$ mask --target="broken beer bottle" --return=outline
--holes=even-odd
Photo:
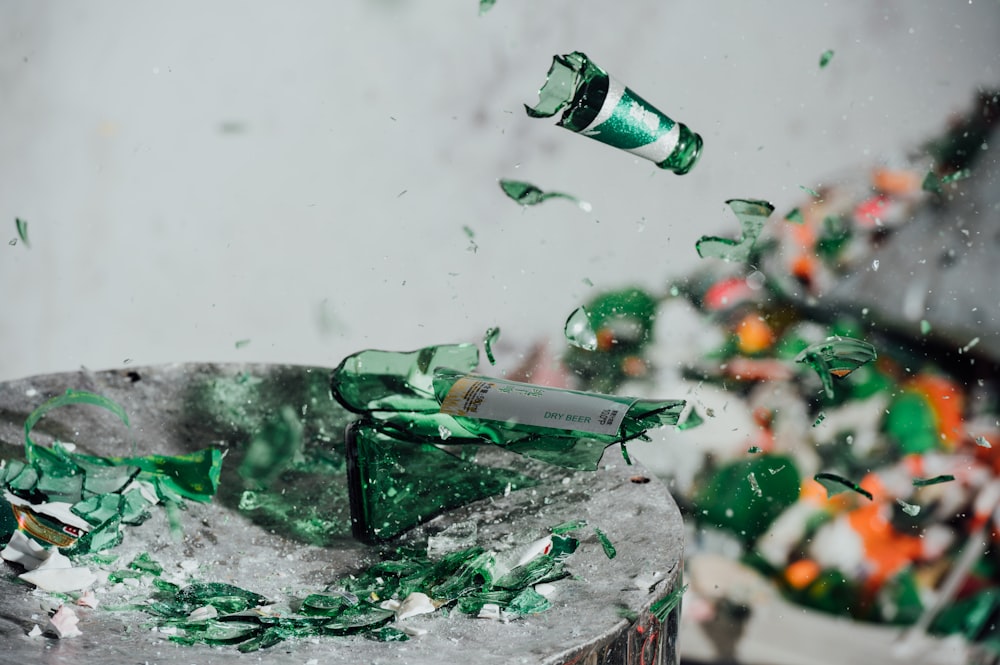
[[[558,125],[652,161],[659,167],[681,175],[691,170],[699,158],[703,146],[702,138],[682,123],[677,123],[609,75],[580,51],[554,57],[546,81],[539,91],[539,103],[534,107],[525,106],[529,117],[544,118],[562,112]]]

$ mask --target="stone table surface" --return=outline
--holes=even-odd
[[[40,403],[69,389],[92,391],[119,402],[130,415],[129,429],[104,410],[84,404],[53,409],[31,432],[37,444],[73,441],[81,451],[99,455],[178,454],[212,446],[226,451],[220,490],[211,504],[190,504],[181,515],[183,537],[172,536],[163,510],[155,508],[149,522],[126,529],[124,542],[110,552],[119,555],[118,569],[142,551],[163,563],[169,575],[235,584],[281,601],[322,590],[327,582],[376,562],[386,547],[365,546],[351,538],[343,457],[343,429],[350,416],[328,398],[328,369],[298,366],[232,364],[180,364],[44,375],[0,384],[0,458],[23,459],[24,420]],[[639,465],[628,467],[612,447],[597,472],[569,472],[549,466],[540,485],[452,510],[405,534],[401,540],[416,547],[452,523],[473,520],[478,524],[477,544],[502,554],[546,535],[550,526],[569,520],[586,519],[590,527],[577,533],[582,545],[566,562],[571,577],[557,581],[551,610],[507,623],[438,613],[405,620],[428,633],[402,643],[383,643],[360,637],[331,637],[287,641],[262,652],[242,654],[233,647],[179,646],[151,628],[149,615],[142,612],[79,608],[81,636],[73,638],[27,637],[35,623],[44,628],[51,597],[18,580],[19,566],[0,562],[0,663],[80,664],[85,663],[182,665],[239,662],[304,663],[675,663],[678,608],[662,624],[649,613],[649,606],[679,585],[684,534],[680,514],[666,488]],[[270,489],[269,509],[240,510],[245,483],[236,471],[247,443],[268,419],[290,405],[302,422],[306,457],[328,461],[320,470],[289,469],[279,474]],[[146,599],[153,589],[116,587],[99,580],[95,590],[104,607]],[[618,550],[615,559],[607,558],[591,526],[605,531]]]

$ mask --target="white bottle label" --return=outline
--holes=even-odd
[[[606,435],[616,435],[634,399],[596,395],[476,376],[466,376],[457,380],[443,400],[440,412],[448,415],[545,427],[563,430],[574,430]]]

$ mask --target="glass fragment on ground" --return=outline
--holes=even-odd
[[[501,179],[499,183],[501,188],[507,196],[522,206],[533,206],[554,198],[562,198],[573,202],[583,210],[589,212],[592,208],[591,204],[571,195],[560,192],[546,192],[531,183],[506,179]]]
[[[768,202],[760,200],[752,200],[732,199],[726,202],[736,215],[741,225],[741,235],[739,239],[735,240],[713,236],[702,236],[696,243],[696,250],[701,258],[717,258],[730,262],[742,262],[748,258],[762,230],[767,219],[775,208]]]
[[[535,118],[547,118],[561,113],[558,125],[654,162],[659,167],[681,175],[691,170],[699,158],[703,146],[702,138],[682,123],[677,123],[613,78],[580,51],[554,57],[545,82],[539,92],[539,101],[534,107],[524,106],[528,115]]]

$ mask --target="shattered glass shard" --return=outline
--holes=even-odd
[[[495,4],[497,0],[480,0],[479,5],[479,15],[481,16],[488,12]]]
[[[561,198],[569,200],[575,203],[583,210],[588,212],[593,208],[590,204],[571,195],[560,192],[545,192],[531,183],[506,179],[501,179],[499,183],[501,188],[507,196],[522,206],[536,205],[553,198]]]
[[[15,222],[17,234],[25,248],[30,248],[30,244],[28,240],[28,222],[20,218],[15,218]]]
[[[786,220],[797,224],[804,224],[804,217],[800,209],[797,207],[791,210],[785,217]]]
[[[493,345],[499,340],[501,332],[500,327],[491,327],[485,332],[483,342],[486,355],[488,360],[491,365],[495,365],[496,362],[493,351]]]
[[[872,494],[857,484],[837,474],[824,472],[814,475],[814,480],[819,483],[826,489],[828,498],[848,490],[853,491],[871,500],[873,499]]]
[[[861,366],[877,359],[877,353],[874,346],[864,341],[848,337],[832,336],[821,342],[809,345],[796,356],[795,362],[805,364],[815,370],[821,381],[827,398],[834,398],[833,377],[844,378]]]
[[[701,258],[717,258],[730,262],[741,262],[746,260],[750,255],[767,219],[775,208],[768,202],[760,200],[753,200],[731,199],[726,202],[736,215],[740,222],[742,231],[740,239],[734,240],[712,236],[702,236],[696,243],[696,250]]]
[[[595,527],[594,530],[597,537],[602,546],[604,552],[608,559],[614,559],[617,554],[616,549],[606,534],[599,528]]]
[[[821,69],[826,68],[834,56],[834,52],[831,48],[822,53],[819,59],[819,66]]]
[[[919,505],[910,504],[903,500],[897,497],[896,502],[900,507],[903,512],[912,517],[916,516],[920,513],[921,509]]]
[[[934,485],[954,481],[955,477],[949,474],[944,474],[929,478],[914,478],[911,484],[915,487],[921,487]]]
[[[597,334],[593,327],[590,317],[585,307],[581,306],[572,312],[567,319],[564,328],[564,334],[568,343],[576,347],[589,351],[597,350],[598,346]]]
[[[701,137],[683,124],[677,123],[613,78],[580,51],[561,56],[555,55],[545,82],[539,92],[539,102],[533,107],[525,106],[528,116],[536,118],[548,118],[562,112],[558,125],[654,162],[659,168],[671,170],[679,176],[691,170],[699,158],[703,143]]]

